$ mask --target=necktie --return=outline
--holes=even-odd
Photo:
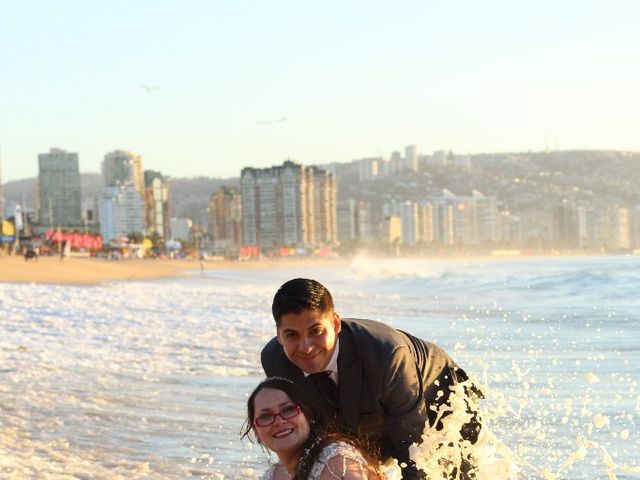
[[[309,376],[313,382],[318,388],[322,393],[325,398],[333,405],[331,406],[337,407],[339,400],[339,392],[337,384],[331,379],[329,370],[323,372],[317,373],[309,375]]]

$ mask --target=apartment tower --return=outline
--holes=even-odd
[[[82,225],[82,212],[78,153],[70,153],[58,148],[51,148],[49,153],[39,154],[38,196],[39,202],[39,220],[41,225],[52,227],[77,227]]]
[[[106,154],[102,163],[102,171],[105,181],[105,185],[109,187],[113,186],[129,184],[133,185],[141,197],[144,198],[145,191],[145,186],[141,160],[141,156],[124,150],[117,150]]]
[[[243,231],[243,245],[256,245],[265,251],[284,247],[311,248],[323,245],[334,245],[337,240],[336,213],[336,190],[335,177],[330,173],[317,167],[305,167],[288,160],[282,165],[264,169],[244,168],[241,174],[241,184]]]
[[[169,192],[169,184],[159,172],[148,170],[144,172],[145,188],[144,206],[145,216],[145,229],[148,236],[155,236],[166,241],[171,238],[170,223]]]
[[[241,244],[242,218],[242,209],[241,198],[239,189],[230,187],[222,186],[220,189],[211,195],[208,206],[208,223],[209,227],[208,232],[213,242],[213,249],[216,254],[224,254],[237,252]]]

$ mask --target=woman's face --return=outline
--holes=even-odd
[[[260,442],[280,457],[298,455],[302,446],[308,438],[310,433],[310,425],[303,411],[288,419],[283,418],[279,415],[275,416],[275,420],[272,424],[260,427],[255,425],[255,419],[265,415],[274,415],[285,411],[287,416],[291,416],[293,407],[298,406],[283,390],[270,388],[263,388],[256,395],[254,399],[254,423],[253,427]]]

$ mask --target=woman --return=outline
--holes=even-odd
[[[248,412],[247,424],[243,437],[253,431],[258,442],[276,454],[280,460],[266,471],[260,480],[332,480],[336,479],[357,480],[385,480],[377,467],[378,462],[371,454],[362,448],[357,440],[336,431],[317,431],[311,410],[304,404],[296,386],[290,380],[274,377],[262,381],[253,391],[248,400],[247,408]]]

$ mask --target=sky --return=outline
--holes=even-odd
[[[0,159],[3,182],[37,176],[38,155],[54,147],[78,153],[81,173],[98,172],[105,153],[122,148],[142,155],[143,167],[174,177],[237,177],[244,166],[269,167],[289,158],[302,164],[321,164],[384,155],[414,143],[422,154],[444,149],[462,154],[557,149],[640,150],[640,37],[637,26],[640,4],[637,0],[574,0],[394,1],[161,1],[0,1]]]

